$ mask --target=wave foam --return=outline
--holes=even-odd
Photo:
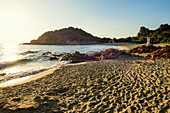
[[[0,63],[0,69],[12,66],[17,64],[24,63],[32,61],[32,59],[18,59],[20,60],[13,61],[9,61]]]

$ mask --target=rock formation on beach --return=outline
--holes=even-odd
[[[142,46],[138,46],[128,51],[128,53],[150,53],[154,51],[162,48],[161,46],[156,47],[158,46],[149,45],[151,46],[143,45]]]
[[[150,54],[149,54],[145,57],[152,60],[162,58],[168,59],[169,58],[170,60],[170,46],[166,46],[162,48],[160,48],[154,51]]]
[[[142,46],[138,46],[132,49],[127,51],[123,50],[118,50],[111,48],[104,51],[96,52],[89,54],[80,53],[79,51],[75,51],[75,53],[69,53],[53,54],[50,52],[46,52],[41,55],[45,55],[49,54],[50,56],[50,60],[68,61],[70,61],[70,63],[76,63],[88,61],[98,61],[103,60],[120,59],[124,58],[139,57],[144,57],[151,60],[162,58],[170,58],[170,46],[168,45],[163,46],[165,47],[158,46],[148,45],[150,46],[144,45],[140,45]],[[141,53],[147,53],[146,55],[142,56],[139,54],[143,54]],[[137,54],[134,54],[135,53]]]
[[[92,61],[107,60],[114,59],[127,58],[132,56],[131,54],[127,53],[126,52],[122,50],[118,50],[111,48],[109,49],[108,49],[104,51],[99,52],[95,52],[91,54],[78,53],[80,52],[76,51],[77,52],[70,54],[72,53],[67,53],[64,55],[63,56],[60,60],[61,61],[71,61],[71,63],[75,63],[87,61],[91,60]]]
[[[46,32],[40,36],[37,40],[30,40],[32,41],[28,44],[32,44],[49,45],[83,45],[94,44],[98,44],[102,43],[103,40],[101,38],[97,37],[94,36],[89,33],[86,32],[81,29],[77,28],[69,27],[70,28],[59,29],[61,30],[50,31]]]
[[[152,60],[163,58],[165,59],[169,59],[170,57],[170,46],[169,45],[165,45],[164,47],[159,46],[155,46],[151,45],[150,46],[142,45],[143,46],[139,46],[128,51],[128,53],[131,53],[129,54],[134,53],[151,53],[147,55],[146,54],[145,58]]]

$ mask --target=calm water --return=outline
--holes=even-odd
[[[108,48],[123,49],[118,47],[106,45],[29,45],[9,44],[0,44],[0,74],[4,73],[7,75],[1,76],[0,77],[0,82],[6,81],[10,79],[22,77],[32,75],[49,69],[55,67],[68,63],[69,62],[65,61],[60,62],[56,60],[51,61],[49,60],[50,56],[42,56],[42,53],[47,52],[60,53],[67,52],[72,53],[76,51],[78,51],[82,53],[92,53],[97,51],[97,52],[108,49]]]

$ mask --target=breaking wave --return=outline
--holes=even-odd
[[[31,54],[38,53],[42,50],[35,51],[31,51],[30,50],[20,53],[20,55],[24,55]]]
[[[28,62],[30,62],[34,59],[18,59],[20,60],[10,61],[0,63],[0,69],[6,68],[7,67],[14,66],[14,65]]]

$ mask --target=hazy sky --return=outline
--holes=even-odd
[[[32,39],[37,39],[40,35],[46,31],[59,29],[71,26],[81,28],[86,31],[96,36],[103,37],[111,37],[109,38],[118,37],[116,38],[131,36],[135,36],[141,26],[145,26],[151,29],[157,29],[161,23],[166,23],[170,24],[170,0],[0,0],[0,42],[28,42]]]

